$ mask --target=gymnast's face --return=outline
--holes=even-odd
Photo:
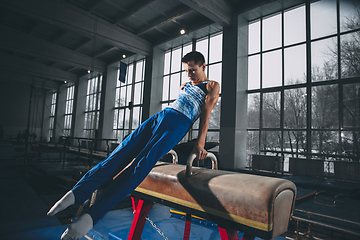
[[[201,65],[200,66],[193,61],[188,61],[190,62],[184,63],[184,68],[187,74],[190,81],[194,84],[204,81],[206,77],[205,74],[205,63],[204,63]]]

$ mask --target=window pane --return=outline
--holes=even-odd
[[[169,104],[168,103],[164,103],[163,105],[162,103],[162,110],[166,108]]]
[[[262,131],[261,134],[261,144],[260,144],[262,152],[263,151],[280,151],[281,149],[281,132],[279,131]]]
[[[133,129],[137,128],[140,124],[140,107],[134,107],[133,110],[133,116],[132,127]]]
[[[100,75],[99,78],[98,82],[99,81],[100,81],[98,85],[98,90],[96,91],[101,92],[102,90],[102,75]]]
[[[344,111],[343,117],[343,121],[344,127],[360,127],[360,83],[355,83],[357,84],[350,84],[344,85],[343,90],[343,113]]]
[[[208,40],[207,38],[200,41],[197,41],[196,44],[196,51],[197,51],[203,54],[205,59],[205,63],[207,64],[208,63],[207,59],[208,61]]]
[[[360,131],[344,131],[341,133],[342,145],[342,154],[346,155],[347,156],[352,156],[357,157],[358,160],[360,151],[359,147],[360,137]]]
[[[124,131],[120,130],[119,132],[118,130],[118,141],[121,142],[124,140]]]
[[[338,129],[338,120],[339,116],[338,105],[338,85],[326,85],[324,86],[318,86],[312,88],[312,128],[319,129],[326,129],[333,128]]]
[[[360,60],[359,56],[360,52],[360,31],[359,31],[348,34],[340,36],[341,42],[340,41],[341,60],[341,64],[342,78],[349,77],[355,77],[360,76]],[[359,23],[360,21],[360,9],[359,11]]]
[[[270,93],[264,93],[263,96],[263,127],[266,128],[279,128],[280,126],[280,92],[274,92]]]
[[[126,87],[121,87],[120,90],[120,101],[119,99],[120,105],[118,106],[125,106],[126,102]]]
[[[118,107],[119,107],[120,103],[120,88],[116,88],[115,93],[115,108]]]
[[[260,152],[259,145],[259,131],[248,131],[247,134],[247,155],[249,156],[253,154],[258,154]]]
[[[181,85],[187,82],[189,82],[189,79],[186,72],[184,71],[182,71],[181,74]]]
[[[171,67],[171,73],[180,71],[181,63],[181,48],[177,49],[172,52]]]
[[[198,130],[193,130],[192,133],[192,139],[189,140],[192,140],[197,139],[198,135]]]
[[[306,132],[304,131],[297,131],[294,130],[290,131],[284,131],[284,144],[283,146],[285,151],[295,153],[306,152]],[[296,156],[292,156],[290,157],[294,157]]]
[[[209,129],[220,129],[220,121],[221,103],[221,98],[220,96],[216,105],[213,109],[210,116],[209,123]]]
[[[167,74],[171,73],[170,72],[170,56],[171,52],[170,51],[166,53],[165,52],[164,65],[164,75]]]
[[[260,94],[258,93],[254,93],[256,94],[248,94],[248,101],[247,118],[248,128],[257,129],[259,129],[260,125]]]
[[[250,54],[255,53],[260,51],[260,21],[257,21],[257,22],[249,24],[249,34],[248,47],[249,45],[248,52]]]
[[[178,96],[180,89],[180,73],[176,73],[178,74],[175,74],[171,76],[170,91],[170,100],[176,99]]]
[[[305,6],[288,11],[287,10],[284,14],[284,45],[288,45],[304,41],[306,40],[306,34],[305,13]]]
[[[314,82],[335,79],[338,77],[337,70],[338,67],[337,62],[337,50],[336,37],[330,38],[319,41],[313,42],[311,45],[311,53],[312,75],[312,81]]]
[[[311,20],[310,18],[311,28],[311,39],[313,39],[334,34],[337,32],[336,9],[336,0],[324,0],[315,2],[310,5],[310,14]]]
[[[360,28],[360,14],[359,16],[360,10],[360,2],[358,1],[340,1],[340,28],[341,32],[354,29]]]
[[[262,35],[263,43],[263,51],[279,47],[281,47],[282,43],[281,38],[282,38],[282,34],[281,25],[282,27],[281,20],[281,16],[282,15],[278,14],[277,15],[267,18],[263,20],[263,37]]]
[[[312,151],[313,153],[324,154],[339,154],[339,133],[336,131],[312,131],[311,140]]]
[[[282,55],[281,50],[276,50],[278,51],[274,51],[263,54],[263,60],[262,85],[263,88],[281,86],[282,84]]]
[[[210,49],[209,63],[217,62],[222,60],[222,34],[221,34],[214,36],[210,38]]]
[[[219,142],[219,137],[220,133],[218,132],[212,132],[211,131],[207,132],[207,134],[206,141],[209,142]]]
[[[219,64],[209,65],[209,77],[208,75],[209,80],[213,80],[219,82],[219,84],[221,83],[222,69],[222,63],[217,63]]]
[[[249,90],[256,89],[260,89],[260,55],[255,55],[248,58],[248,88]]]
[[[134,85],[135,88],[134,93],[134,104],[141,104],[142,88],[142,84],[141,82]]]
[[[129,129],[130,112],[130,111],[127,107],[125,110],[124,108],[125,113],[124,120],[124,124],[123,128],[125,129]]]
[[[307,109],[306,105],[307,101],[306,94],[306,88],[294,88],[296,89],[292,89],[286,90],[284,92],[284,128],[297,129],[305,129],[307,125],[306,124],[306,117]]]
[[[124,111],[126,110],[122,109],[119,109],[118,116],[118,124],[117,128],[119,129],[123,129],[124,127]]]
[[[192,44],[193,43],[189,44],[183,47],[183,52],[182,57],[188,53],[192,51]]]
[[[297,84],[302,83],[306,83],[306,47],[304,43],[303,45],[295,46],[296,47],[286,48],[284,51],[284,67],[285,81],[285,85]]]
[[[198,129],[199,127],[199,119],[198,119],[194,122],[193,126],[193,129]]]
[[[132,92],[131,94],[132,89],[132,85],[129,85],[125,88],[127,88],[126,100],[125,105],[127,106],[131,100],[131,96]]]
[[[163,91],[162,100],[164,101],[168,100],[169,90],[169,76],[165,76],[163,79]]]
[[[128,66],[127,75],[128,76],[126,81],[125,84],[128,85],[126,84],[131,84],[133,80],[133,71],[134,65],[133,63]]]
[[[139,81],[143,80],[143,61],[141,60],[140,62],[139,60],[136,64],[136,71],[135,82],[139,82]]]
[[[114,111],[114,118],[113,125],[113,129],[117,129],[118,127],[118,111],[120,110],[116,109]]]

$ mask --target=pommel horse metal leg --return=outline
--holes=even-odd
[[[143,200],[138,197],[132,197],[131,196],[134,214],[134,219],[127,239],[130,240],[139,240],[141,236],[146,220],[146,218],[150,210],[150,208],[152,204],[153,203],[147,200]]]
[[[152,203],[151,201],[141,199],[141,198],[134,196],[131,197],[132,202],[134,217],[130,231],[127,239],[130,240],[137,240],[141,239],[141,235],[146,221],[146,217],[147,217],[151,207]],[[171,154],[173,158],[173,163],[176,164],[178,163],[178,157],[177,153],[173,150],[169,150],[169,154]]]

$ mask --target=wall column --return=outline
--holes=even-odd
[[[236,169],[245,168],[246,164],[247,120],[247,96],[246,92],[247,86],[247,77],[248,65],[247,61],[248,45],[248,22],[243,18],[235,16],[230,26],[223,29],[223,51],[222,74],[222,88],[220,138],[220,157],[219,166],[223,169]]]
[[[162,99],[163,84],[164,62],[165,51],[158,48],[153,48],[153,54],[146,57],[144,89],[143,104],[142,121],[144,121],[148,118],[160,111],[161,111],[161,106],[160,102]]]

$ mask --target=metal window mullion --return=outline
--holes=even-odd
[[[172,48],[170,52],[170,56],[169,71],[169,77],[168,82],[169,80],[168,91],[168,99],[166,100],[170,101],[171,84],[171,78],[172,74],[171,70],[173,69],[171,69],[172,63],[172,58],[173,50]]]
[[[280,134],[281,136],[280,147],[282,154],[282,163],[284,162],[284,158],[283,154],[284,148],[284,106],[285,108],[284,101],[285,101],[284,96],[285,75],[284,64],[285,63],[284,56],[284,11],[283,9],[281,14],[282,18],[282,51],[282,86],[280,96]],[[282,167],[282,171],[281,169],[282,174],[284,173],[283,166]]]
[[[132,131],[133,112],[134,95],[135,87],[136,69],[137,63],[135,60],[134,64],[132,77],[131,88],[131,93],[130,100],[132,105],[130,106],[129,104],[130,110],[129,129],[129,133],[133,132]]]
[[[207,72],[206,76],[209,76],[209,72],[210,58],[210,35],[208,35],[207,39],[208,43],[207,56],[207,62],[208,64],[206,70],[207,68]],[[205,64],[206,66],[206,63]]]
[[[259,152],[261,149],[262,138],[263,124],[263,93],[262,89],[263,69],[262,64],[263,66],[263,37],[262,39],[263,33],[263,18],[261,18],[260,21],[260,101],[259,126]]]
[[[307,158],[311,158],[311,146],[312,148],[311,140],[311,134],[312,112],[311,99],[312,95],[311,82],[311,32],[310,25],[311,27],[310,20],[311,22],[310,7],[310,1],[307,1],[305,6],[306,14],[306,49],[307,53],[306,57],[307,67],[307,81],[306,85],[307,91],[307,119],[306,134],[307,132],[306,139],[306,153]]]
[[[339,109],[338,116],[339,126],[338,133],[339,149],[338,149],[340,154],[341,153],[342,145],[342,138],[341,134],[343,129],[343,83],[339,82],[338,93],[338,105]],[[337,4],[336,2],[337,8],[337,46],[338,44],[337,51],[338,71],[338,80],[342,80],[341,61],[341,48],[340,27],[340,5],[339,0],[337,0]]]

